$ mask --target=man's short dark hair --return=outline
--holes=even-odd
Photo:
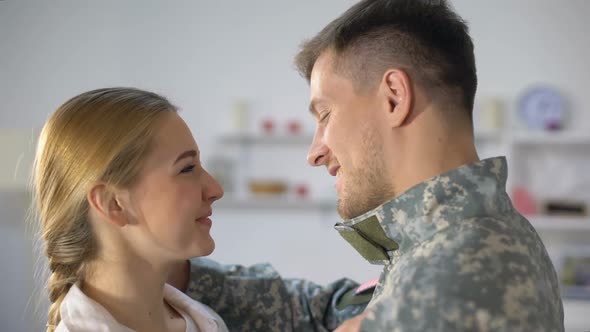
[[[408,0],[362,0],[329,24],[313,38],[305,42],[295,59],[295,63],[300,74],[309,81],[313,67],[319,56],[326,51],[334,52],[336,60],[335,69],[350,76],[358,89],[376,84],[386,70],[394,67],[405,70],[411,79],[429,91],[447,97],[451,97],[457,106],[465,108],[471,118],[477,82],[473,45],[465,21],[452,10],[446,1]]]

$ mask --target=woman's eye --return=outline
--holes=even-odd
[[[324,113],[320,119],[320,122],[322,122],[328,118],[330,114],[330,112],[325,112],[327,113]]]
[[[180,173],[189,173],[193,171],[195,167],[195,165],[190,165],[182,169]]]

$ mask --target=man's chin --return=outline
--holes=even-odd
[[[349,220],[359,216],[365,213],[366,212],[359,213],[356,211],[351,210],[349,205],[347,204],[345,200],[340,199],[339,198],[338,203],[337,211],[341,218],[345,220]]]
[[[339,199],[338,202],[337,207],[337,211],[341,218],[345,220],[350,219],[347,214],[343,206],[344,205],[341,199]]]
[[[376,200],[369,202],[361,202],[357,199],[356,201],[350,201],[352,200],[342,198],[338,200],[337,211],[341,218],[345,220],[349,220],[363,215],[377,208],[387,202],[390,199]],[[351,206],[350,202],[359,203],[355,206]]]

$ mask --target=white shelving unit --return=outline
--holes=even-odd
[[[521,176],[526,177],[529,170],[523,168],[523,163],[528,157],[527,153],[533,151],[539,152],[550,149],[564,156],[569,149],[571,156],[579,158],[582,153],[578,151],[586,149],[590,152],[590,132],[580,132],[558,131],[552,132],[544,131],[496,132],[491,131],[477,132],[475,141],[480,151],[485,151],[491,147],[492,151],[499,152],[480,156],[484,158],[499,154],[506,155],[509,163],[509,170],[508,189],[509,193],[519,182]],[[537,229],[545,232],[578,231],[585,232],[590,231],[590,217],[547,216],[543,215],[536,215],[527,217]],[[547,179],[553,181],[560,181],[560,174],[555,174]],[[565,159],[562,163],[567,164],[570,159]],[[585,203],[590,207],[590,200]]]
[[[503,135],[504,139],[500,142],[509,160],[509,175],[508,188],[509,194],[515,186],[525,186],[536,198],[538,211],[543,199],[563,197],[581,202],[590,208],[590,172],[585,171],[590,167],[590,133],[578,131],[567,131],[545,132],[519,132]],[[538,214],[526,217],[538,232],[548,250],[560,278],[561,274],[563,253],[573,251],[585,252],[590,246],[590,215],[568,216]],[[577,299],[577,295],[572,297],[565,295],[570,292],[562,290],[564,294],[563,302],[564,306],[566,331],[585,331],[590,329],[590,319],[584,319],[590,311],[590,301]]]
[[[226,147],[234,148],[235,153],[238,157],[237,162],[240,166],[235,183],[241,188],[237,188],[234,193],[227,195],[223,199],[216,203],[216,208],[233,209],[270,209],[272,210],[281,209],[307,211],[311,210],[320,211],[335,211],[336,207],[336,197],[332,197],[324,199],[294,197],[293,193],[289,193],[278,195],[257,195],[246,192],[246,178],[250,177],[250,173],[252,161],[257,155],[257,150],[268,149],[285,149],[284,153],[288,154],[291,149],[303,149],[310,145],[313,139],[313,134],[309,133],[302,133],[300,134],[287,135],[283,134],[278,135],[272,134],[226,134],[219,137],[218,142],[222,145]],[[273,158],[281,158],[281,156],[276,156]]]
[[[526,187],[537,199],[537,205],[542,205],[543,201],[551,198],[555,199],[563,196],[564,199],[575,200],[590,207],[590,173],[586,176],[584,171],[590,164],[590,133],[580,132],[556,131],[558,132],[519,132],[507,135],[504,141],[506,152],[509,162],[509,193],[517,186]],[[544,215],[538,215],[526,216],[537,230],[545,232],[590,232],[590,216]],[[571,181],[573,170],[581,170],[575,181]],[[575,189],[566,187],[578,186],[587,182],[587,187]],[[587,243],[590,244],[590,236]]]
[[[562,150],[570,146],[590,146],[590,134],[582,132],[515,132],[489,131],[476,131],[475,141],[480,151],[484,152],[480,157],[484,158],[499,155],[507,155],[509,162],[509,178],[508,187],[509,193],[518,180],[519,175],[513,171],[519,168],[522,161],[520,151],[524,149],[532,148],[557,147]],[[313,136],[310,132],[297,135],[247,134],[227,134],[220,137],[219,142],[225,146],[237,148],[237,153],[240,161],[246,164],[245,168],[247,173],[248,165],[255,154],[255,149],[273,147],[287,148],[306,147],[313,141]],[[272,208],[301,209],[320,209],[328,207],[335,207],[336,196],[329,200],[319,201],[311,199],[297,199],[286,197],[276,198],[258,197],[243,193],[228,197],[218,203],[218,207],[241,209],[261,209]],[[530,218],[537,229],[545,231],[590,231],[590,218],[567,218],[543,216],[534,216]],[[239,177],[243,179],[248,174],[240,174]],[[484,153],[491,150],[493,153]]]
[[[287,198],[265,197],[254,197],[242,199],[235,198],[230,196],[226,197],[215,203],[215,208],[238,209],[262,209],[267,210],[280,209],[303,210],[322,210],[331,212],[335,210],[336,206],[335,201]]]

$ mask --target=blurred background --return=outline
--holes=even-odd
[[[227,194],[214,208],[212,232],[218,246],[211,258],[227,263],[271,262],[283,276],[307,278],[323,284],[345,276],[361,282],[379,276],[380,267],[367,264],[331,227],[340,220],[335,211],[336,197],[332,181],[325,169],[308,167],[305,158],[315,125],[308,111],[308,85],[293,69],[292,60],[301,42],[317,33],[323,26],[356,2],[343,0],[301,1],[254,0],[250,1],[26,1],[0,0],[0,331],[44,331],[46,294],[38,290],[45,280],[32,274],[41,259],[35,249],[34,227],[25,222],[30,204],[27,186],[36,137],[48,115],[69,98],[84,91],[107,86],[134,86],[163,94],[180,107],[200,146],[204,164],[224,185]],[[451,2],[470,26],[475,45],[479,80],[475,114],[476,138],[481,158],[507,154],[510,166],[509,191],[518,209],[530,219],[544,240],[560,276],[568,331],[590,331],[590,175],[590,116],[586,101],[590,78],[589,1],[504,0],[494,1],[455,0]]]

